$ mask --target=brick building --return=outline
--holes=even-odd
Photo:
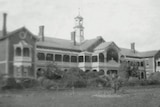
[[[74,30],[71,34],[71,39],[67,40],[44,36],[44,26],[39,26],[39,34],[37,35],[32,34],[27,28],[23,27],[18,29],[11,32],[7,32],[6,28],[6,18],[7,14],[3,14],[3,28],[0,34],[0,74],[6,74],[9,76],[13,76],[17,78],[22,77],[36,78],[36,73],[41,70],[46,68],[46,63],[54,61],[61,69],[66,71],[72,67],[78,67],[86,72],[90,71],[91,72],[93,71],[100,72],[100,71],[104,73],[104,75],[108,75],[113,73],[117,73],[122,59],[130,63],[134,62],[139,66],[140,78],[144,78],[148,75],[154,72],[160,72],[160,54],[159,50],[153,51],[142,52],[138,52],[135,48],[135,44],[133,42],[131,45],[131,49],[127,49],[119,47],[113,42],[107,42],[100,36],[89,40],[85,40],[84,37],[83,16],[82,18],[79,14],[75,19],[75,23]]]

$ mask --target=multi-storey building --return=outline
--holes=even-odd
[[[13,76],[17,78],[21,77],[25,77],[36,78],[37,72],[41,70],[45,70],[48,62],[55,62],[62,70],[66,71],[72,67],[78,67],[85,72],[91,71],[102,72],[106,75],[114,73],[117,73],[122,59],[127,61],[128,63],[133,62],[138,64],[140,74],[140,78],[144,78],[148,75],[154,72],[160,72],[160,53],[158,50],[156,51],[138,52],[135,48],[134,43],[131,44],[131,49],[127,49],[119,47],[113,42],[107,42],[100,36],[93,39],[87,40],[84,39],[84,34],[83,19],[79,14],[75,19],[75,23],[74,30],[71,34],[71,39],[67,40],[44,36],[44,26],[39,26],[39,34],[35,35],[28,30],[27,28],[23,27],[18,29],[11,32],[7,32],[6,27],[6,14],[4,14],[3,21],[3,28],[0,34],[0,74],[6,74],[9,76]]]

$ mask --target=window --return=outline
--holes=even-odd
[[[55,54],[55,61],[62,61],[62,55],[58,54]]]
[[[64,63],[65,62],[69,62],[69,55],[64,55],[63,58]]]
[[[99,62],[104,62],[104,57],[103,53],[100,53],[99,56]]]
[[[43,53],[38,53],[37,58],[38,56],[38,60],[45,60],[45,54]]]
[[[71,62],[77,62],[77,56],[71,56]]]
[[[160,66],[160,62],[158,60],[158,66]]]
[[[90,62],[90,57],[89,56],[85,56],[85,62]]]
[[[15,67],[15,76],[19,77],[23,76],[21,74],[22,70],[21,67]]]
[[[49,61],[53,61],[53,54],[47,54],[46,56],[46,60]]]
[[[149,60],[146,60],[146,66],[149,66]]]
[[[97,62],[97,56],[92,56],[92,62]]]
[[[26,67],[24,67],[23,72],[23,76],[26,77],[28,76],[28,68]]]
[[[79,62],[83,62],[83,56],[79,56]]]
[[[109,49],[107,53],[107,61],[114,60],[117,62],[118,62],[118,52],[117,54],[116,50],[112,49]]]
[[[30,52],[29,53],[29,48],[23,48],[23,56],[28,57]]]
[[[16,49],[16,56],[21,56],[21,49],[22,48],[18,47]]]
[[[142,63],[141,61],[141,67],[145,66],[144,65],[143,61]]]

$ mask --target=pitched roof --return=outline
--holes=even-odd
[[[135,51],[135,52],[130,49],[122,48],[121,49],[121,54],[128,56],[135,57],[152,57],[156,55],[158,51],[158,50],[147,51],[141,52]]]
[[[80,49],[83,51],[87,50],[89,48],[101,39],[104,41],[102,37],[100,36],[97,37],[93,39],[87,40],[86,40],[81,44]]]
[[[140,52],[139,55],[141,57],[148,57],[155,56],[157,54],[158,50],[151,50],[153,51]]]
[[[23,29],[24,29],[28,32],[34,37],[37,39],[37,37],[33,34],[25,27],[22,27],[15,30],[10,32],[9,33],[8,31],[6,36],[0,36],[0,40],[6,39],[7,38],[11,36],[15,33]],[[1,33],[1,35],[2,35],[2,34]]]
[[[43,41],[39,41],[37,42],[37,46],[48,47],[57,48],[64,49],[75,50],[79,50],[80,52],[80,48],[79,45],[74,45],[74,43],[70,40],[61,39],[57,38],[45,37],[45,40]]]
[[[46,47],[50,48],[48,47],[52,48],[65,49],[75,51],[73,50],[78,51],[87,51],[88,49],[89,48],[93,45],[99,40],[103,38],[102,37],[98,37],[93,39],[83,41],[81,44],[78,44],[74,45],[74,44],[71,40],[59,39],[60,38],[45,37],[45,39],[46,40],[37,42],[37,46],[42,47]]]
[[[121,49],[120,53],[126,56],[128,56],[139,57],[138,54],[138,52],[136,51],[134,52],[133,50],[125,48],[119,48]]]
[[[112,44],[114,42],[106,42],[102,43],[95,48],[94,50],[100,50],[105,48]]]

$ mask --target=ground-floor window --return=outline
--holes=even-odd
[[[14,66],[14,73],[15,77],[28,77],[29,75],[30,70],[31,72],[31,67],[29,66]]]

